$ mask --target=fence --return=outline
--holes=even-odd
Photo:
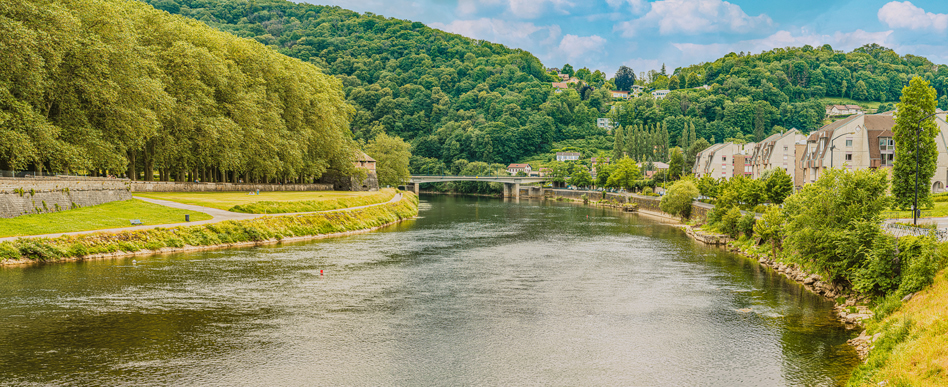
[[[882,228],[890,234],[898,238],[905,236],[923,236],[932,235],[939,241],[948,241],[948,228],[943,229],[919,227],[893,223],[885,223]]]

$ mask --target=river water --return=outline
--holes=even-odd
[[[516,204],[497,199],[424,196],[419,218],[376,232],[342,238],[255,248],[0,269],[0,384],[109,385],[545,385],[706,386],[834,386],[844,383],[858,359],[844,341],[852,335],[832,318],[832,304],[747,259],[692,241],[681,231],[643,216],[569,204],[523,200]]]

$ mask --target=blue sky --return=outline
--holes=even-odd
[[[660,68],[664,62],[670,71],[676,67],[714,60],[730,52],[759,52],[777,47],[830,44],[836,49],[849,51],[866,43],[876,43],[895,49],[898,53],[924,56],[939,64],[948,64],[948,0],[889,1],[863,0],[835,1],[830,0],[734,1],[712,0],[381,0],[302,0],[310,3],[336,5],[352,10],[423,22],[432,27],[474,38],[487,40],[530,51],[548,67],[559,67],[568,62],[577,69],[584,67],[602,70],[611,76],[620,65],[630,66],[637,73]]]

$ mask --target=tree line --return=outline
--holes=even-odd
[[[354,109],[345,102],[341,80],[323,73],[315,66],[280,54],[259,43],[214,30],[198,22],[168,15],[140,2],[121,0],[17,0],[0,2],[0,133],[0,170],[32,170],[64,173],[121,174],[150,181],[156,174],[161,180],[272,181],[308,181],[331,169],[350,171],[356,146],[347,127]]]

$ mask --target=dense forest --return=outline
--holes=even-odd
[[[0,170],[43,170],[61,173],[124,174],[149,180],[158,172],[160,179],[233,181],[238,179],[296,181],[315,179],[328,170],[350,171],[356,145],[347,127],[355,110],[345,102],[339,79],[322,73],[316,66],[280,54],[255,41],[238,38],[185,18],[172,16],[139,2],[127,0],[13,0],[0,3]]]
[[[412,142],[412,172],[459,171],[466,162],[505,163],[542,158],[556,149],[584,150],[584,157],[613,150],[613,135],[595,126],[595,118],[609,117],[626,129],[626,144],[658,149],[654,154],[635,153],[640,159],[665,159],[668,149],[677,146],[687,147],[701,137],[710,142],[727,140],[756,141],[778,130],[797,128],[807,132],[824,124],[826,97],[851,98],[858,101],[897,101],[902,86],[915,75],[925,77],[938,90],[940,107],[947,108],[948,68],[914,55],[901,56],[882,46],[868,45],[845,54],[828,46],[776,49],[759,54],[731,53],[717,60],[677,69],[643,72],[637,78],[631,69],[620,69],[623,79],[607,79],[602,72],[563,66],[561,71],[585,81],[557,94],[549,83],[559,80],[528,52],[427,28],[423,23],[382,17],[371,13],[361,14],[341,8],[268,0],[144,0],[160,9],[197,19],[221,30],[262,42],[286,54],[315,64],[344,81],[346,97],[357,110],[351,124],[355,138],[369,140],[382,131]],[[673,90],[663,101],[648,96],[615,102],[608,91],[618,84],[626,90],[633,82],[648,88]]]

